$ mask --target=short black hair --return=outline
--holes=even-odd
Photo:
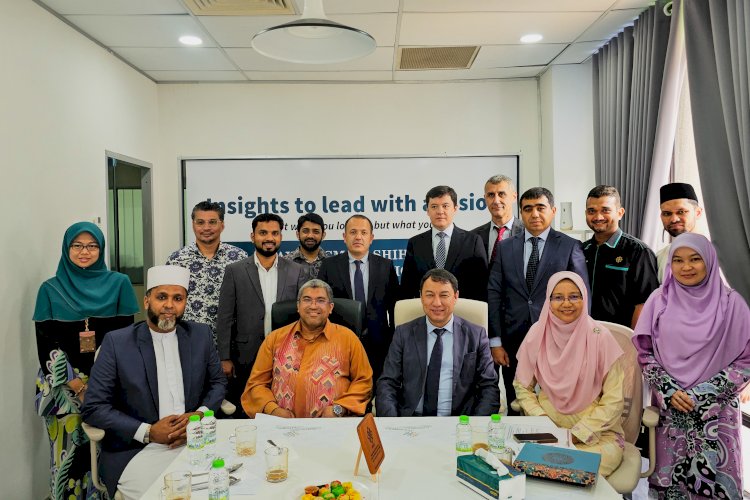
[[[222,204],[206,200],[200,202],[193,207],[191,214],[191,219],[194,220],[196,211],[214,211],[218,213],[218,216],[221,221],[224,221],[225,210]]]
[[[550,207],[554,207],[554,198],[552,193],[547,189],[543,187],[533,187],[524,192],[521,196],[519,200],[519,206],[523,207],[523,200],[537,199],[545,196],[549,203]]]
[[[271,213],[265,213],[257,215],[253,220],[252,223],[252,229],[254,233],[258,223],[263,222],[272,222],[274,221],[278,223],[280,227],[280,229],[284,229],[284,224],[283,220],[279,215]]]
[[[429,279],[436,282],[445,283],[450,283],[453,289],[454,293],[458,291],[458,281],[456,277],[450,272],[444,269],[435,268],[428,271],[422,278],[420,282],[420,295],[422,290],[424,283]]]
[[[621,200],[620,195],[618,191],[614,186],[606,185],[598,185],[589,191],[587,198],[591,198],[614,197],[617,207],[621,207]]]
[[[315,213],[310,212],[303,215],[299,217],[297,227],[298,232],[302,227],[305,222],[310,222],[320,226],[322,232],[325,232],[325,225],[323,220],[321,216]]]
[[[344,230],[345,232],[349,222],[350,221],[355,218],[357,219],[361,219],[366,220],[369,224],[371,232],[372,234],[373,230],[373,225],[371,220],[367,217],[361,214],[357,214],[350,216],[345,223]]]
[[[427,193],[425,199],[425,203],[429,205],[429,200],[433,198],[439,198],[449,194],[455,206],[457,203],[457,193],[452,187],[444,185],[432,187]]]

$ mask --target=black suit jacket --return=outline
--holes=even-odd
[[[394,329],[393,316],[394,308],[398,293],[398,278],[392,261],[370,252],[368,256],[368,277],[366,307],[366,331],[362,336],[378,343],[390,343]],[[344,252],[335,256],[324,259],[317,277],[330,285],[336,298],[343,298],[354,299],[350,277],[348,252]]]
[[[472,233],[479,235],[486,249],[489,249],[488,254],[488,259],[491,257],[492,251],[489,247],[489,240],[490,230],[492,226],[492,220],[471,230]],[[507,239],[518,234],[522,234],[525,228],[522,220],[518,217],[514,217],[513,223],[511,227],[511,234]]]
[[[425,315],[397,327],[384,365],[383,374],[377,382],[377,397],[375,401],[378,416],[412,416],[415,411],[424,392],[428,362],[427,355],[427,328]],[[490,351],[488,338],[484,328],[454,315],[453,350],[453,362],[452,415],[490,415],[499,411],[500,401],[498,381]]]
[[[454,274],[458,280],[460,296],[464,298],[487,301],[487,277],[488,265],[487,250],[478,235],[454,226],[444,268]],[[401,277],[401,291],[400,295],[402,299],[419,297],[421,278],[431,269],[436,268],[432,247],[432,228],[409,239]]]
[[[146,323],[140,322],[128,327],[111,332],[105,337],[90,376],[84,405],[81,412],[84,421],[106,431],[99,459],[102,476],[109,492],[113,495],[120,477],[127,464],[145,445],[132,438],[142,422],[153,424],[159,420],[159,402],[157,368],[152,336]],[[217,411],[225,395],[227,380],[223,374],[210,327],[199,323],[187,321],[178,323],[176,331],[184,387],[186,412],[192,412],[203,406]]]
[[[518,347],[532,324],[537,321],[546,298],[546,289],[549,278],[555,273],[561,271],[571,271],[580,275],[589,289],[588,274],[581,242],[551,228],[545,244],[531,292],[527,288],[525,279],[523,258],[524,252],[525,232],[512,237],[500,244],[491,268],[488,287],[489,333],[490,338],[499,336],[504,344]]]

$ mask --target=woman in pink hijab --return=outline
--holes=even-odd
[[[606,477],[620,465],[624,448],[624,438],[621,421],[624,404],[623,395],[623,369],[617,361],[624,353],[610,332],[588,315],[588,298],[585,284],[578,274],[565,271],[552,275],[547,286],[547,297],[538,320],[530,329],[517,354],[518,364],[514,386],[518,401],[527,416],[547,415],[558,427],[570,429],[576,448],[601,454],[600,473]],[[534,390],[536,383],[541,387],[537,395]]]
[[[660,499],[710,498],[739,499],[743,498],[741,443],[741,425],[738,396],[750,378],[750,310],[741,296],[723,283],[715,251],[711,243],[703,236],[684,232],[672,241],[663,285],[652,294],[645,304],[636,327],[633,339],[646,380],[651,387],[661,414],[656,441],[656,470],[649,480],[651,488]]]

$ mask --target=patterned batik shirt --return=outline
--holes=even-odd
[[[301,254],[299,247],[291,252],[282,256],[283,258],[297,263],[303,266],[306,272],[306,281],[317,278],[323,259],[330,256],[330,254],[321,248],[317,255],[316,259],[311,263]]]
[[[227,265],[249,256],[243,249],[221,242],[213,259],[206,258],[199,250],[195,242],[194,242],[171,254],[166,263],[168,265],[175,265],[187,268],[190,272],[190,278],[187,302],[183,319],[210,325],[216,342],[216,320],[218,309],[219,294],[225,271]]]

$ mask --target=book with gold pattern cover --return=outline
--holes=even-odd
[[[522,448],[513,465],[516,469],[525,473],[530,476],[543,478],[573,484],[586,486],[595,484],[601,459],[601,455],[597,453],[586,452],[581,450],[531,443],[527,443]]]

